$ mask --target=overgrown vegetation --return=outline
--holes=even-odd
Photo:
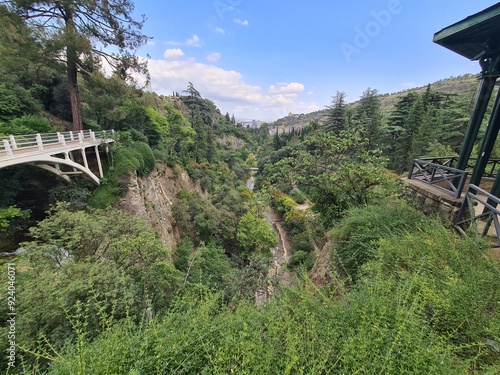
[[[77,177],[72,185],[62,184],[43,171],[24,166],[0,170],[0,237],[6,244],[10,234],[23,234],[22,252],[16,259],[16,369],[8,369],[2,360],[0,370],[21,374],[286,374],[367,373],[390,374],[492,374],[500,372],[500,299],[498,262],[485,257],[486,245],[456,235],[435,218],[423,215],[402,199],[396,181],[413,157],[429,154],[437,156],[457,151],[467,121],[469,94],[454,96],[431,90],[404,93],[389,112],[383,114],[377,89],[367,89],[355,107],[346,104],[344,93],[337,91],[325,119],[285,133],[271,131],[267,123],[258,130],[243,129],[229,113],[224,115],[189,82],[186,91],[167,97],[143,91],[125,78],[122,64],[111,76],[105,75],[95,59],[82,59],[78,80],[84,128],[116,130],[116,144],[111,148],[100,187]],[[2,4],[0,39],[0,135],[60,131],[79,123],[69,99],[68,66],[60,64],[55,48],[13,9]],[[187,176],[196,188],[180,190],[170,198],[171,217],[161,217],[173,225],[176,244],[167,249],[150,223],[112,207],[125,194],[131,173],[145,179],[154,171],[159,175],[171,168],[173,183]],[[278,241],[290,243],[288,268],[296,282],[287,287],[271,276],[272,252]],[[7,337],[7,302],[0,303],[1,337]],[[312,280],[318,268],[327,269],[328,283],[319,288]],[[245,186],[251,167],[259,166],[254,191]],[[277,239],[270,222],[274,216],[287,237]],[[256,294],[271,291],[273,296],[257,305]],[[0,340],[0,350],[6,353],[8,340]]]

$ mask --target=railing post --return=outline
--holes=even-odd
[[[60,143],[65,146],[66,146],[66,142],[64,136],[65,135],[63,135],[59,132],[57,132],[57,135],[59,143]]]
[[[90,131],[90,137],[92,141],[96,141],[96,139],[95,132],[91,130]]]
[[[72,141],[74,141],[74,136],[73,131],[69,131],[70,139]]]
[[[16,141],[14,135],[9,135],[11,145],[12,149],[17,149],[17,146]]]
[[[43,143],[40,133],[37,133],[36,136],[36,142],[39,150],[42,151],[43,151]]]
[[[84,131],[80,131],[78,134],[79,143],[82,144],[83,144],[84,137],[83,132]]]
[[[413,171],[415,166],[416,160],[413,160],[413,162],[410,169],[408,176],[408,179],[412,179]]]
[[[12,151],[11,146],[8,140],[3,140],[3,143],[8,156],[13,156],[13,152]]]

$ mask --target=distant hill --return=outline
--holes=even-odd
[[[460,76],[443,79],[430,84],[432,90],[452,95],[468,95],[473,100],[478,84],[478,79],[476,75],[472,74],[467,74]],[[292,128],[299,129],[307,125],[312,121],[323,122],[328,110],[325,109],[305,114],[290,114],[271,123],[270,126],[276,128],[280,128],[280,133],[283,128],[290,132]],[[386,115],[392,111],[401,97],[411,92],[417,92],[421,94],[425,92],[427,85],[418,87],[394,93],[390,93],[380,94],[382,112]],[[351,108],[355,108],[359,102],[348,103]]]

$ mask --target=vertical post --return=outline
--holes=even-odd
[[[83,132],[79,132],[78,135],[79,140],[79,144],[83,144],[83,140],[84,136],[83,137]]]
[[[83,147],[81,151],[82,153],[82,157],[84,164],[85,168],[89,169],[88,168],[88,162],[86,157],[86,153],[84,148]]]
[[[12,151],[11,146],[8,140],[3,140],[3,143],[8,156],[13,156],[13,152]]]
[[[16,141],[14,135],[9,135],[9,137],[12,149],[17,149],[17,146]]]
[[[100,158],[99,150],[97,144],[95,147],[94,145],[95,151],[95,152],[97,160],[99,172],[101,178],[103,178],[104,177],[103,172],[102,166]]]
[[[42,151],[43,151],[43,143],[40,133],[37,133],[36,136],[36,140],[38,147],[39,150]]]
[[[95,132],[94,133],[91,129],[90,132],[90,137],[92,141],[96,141]]]
[[[74,141],[74,136],[73,131],[69,131],[70,139],[72,141]]]
[[[60,143],[65,146],[66,145],[66,141],[65,140],[64,135],[59,132],[57,132],[57,135],[59,143]]]
[[[477,93],[476,101],[472,115],[462,145],[456,168],[458,169],[465,170],[475,142],[490,99],[496,82],[496,77],[483,77],[481,80]]]
[[[486,130],[476,163],[469,184],[479,186],[488,161],[491,155],[492,150],[494,146],[498,133],[500,129],[500,91],[499,91],[496,98],[491,118]]]

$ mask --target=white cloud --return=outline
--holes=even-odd
[[[249,24],[248,20],[235,19],[234,21],[237,25],[238,24],[245,26],[248,26]]]
[[[174,41],[170,41],[164,42],[164,44],[174,46],[181,46],[183,45],[195,47],[201,47],[202,43],[201,40],[198,35],[194,34],[193,35],[193,36],[185,41],[184,42]]]
[[[272,93],[292,94],[296,94],[302,92],[305,88],[303,84],[302,84],[294,82],[288,84],[286,83],[281,83],[276,86],[272,84],[269,88],[269,92]]]
[[[186,89],[188,82],[192,82],[197,90],[206,98],[213,100],[223,113],[227,112],[234,113],[239,117],[261,119],[275,119],[281,117],[281,114],[290,112],[297,113],[309,105],[298,102],[298,93],[304,90],[303,85],[297,83],[279,84],[272,90],[249,84],[245,82],[241,73],[233,70],[225,70],[213,65],[201,63],[192,58],[179,60],[149,60],[148,65],[151,78],[152,89],[159,94],[170,95],[174,92],[181,92]],[[208,56],[216,57],[215,53]]]
[[[215,52],[210,54],[205,58],[210,62],[215,63],[221,58],[221,54],[219,53]]]
[[[164,57],[168,60],[176,60],[181,58],[184,57],[185,54],[184,53],[181,49],[177,48],[173,49],[167,49],[164,53]]]
[[[215,30],[216,33],[224,35],[222,34],[225,34],[225,30],[223,28],[217,27]]]
[[[195,34],[191,38],[186,41],[186,44],[190,46],[199,47],[201,46],[201,42],[199,37]]]
[[[155,46],[156,44],[156,42],[152,40],[148,40],[146,44],[149,46]]]

